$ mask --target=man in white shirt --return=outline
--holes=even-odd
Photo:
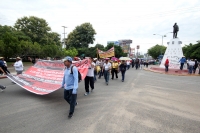
[[[189,62],[188,60],[188,65],[189,69],[188,67],[189,73],[190,74],[192,74],[193,67],[195,64],[195,63],[192,58]]]
[[[84,82],[85,80],[85,91],[86,91],[84,95],[86,96],[90,93],[89,90],[89,85],[90,83],[91,91],[92,92],[94,88],[94,73],[95,63],[94,63],[92,58],[90,58],[90,65],[88,69],[88,72],[86,76]]]
[[[13,66],[14,66],[18,76],[19,73],[20,74],[22,74],[23,68],[23,64],[20,57],[18,57],[17,56],[16,61]]]
[[[106,61],[103,66],[104,74],[105,81],[108,86],[109,81],[109,77],[111,68],[111,62],[110,64],[109,59],[106,59]]]

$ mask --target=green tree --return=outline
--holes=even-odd
[[[26,36],[30,37],[31,41],[34,43],[36,42],[43,45],[46,44],[48,44],[48,33],[51,29],[48,25],[48,23],[44,19],[33,16],[29,16],[31,17],[24,17],[17,20],[14,26],[18,31],[22,31]]]
[[[42,50],[41,55],[44,57],[55,57],[59,54],[58,53],[60,50],[59,46],[53,44],[49,45],[42,46],[41,52]]]
[[[65,56],[69,56],[74,57],[78,55],[78,51],[74,48],[71,48],[66,50],[65,48],[64,55]]]
[[[92,24],[88,23],[85,23],[81,24],[82,25],[76,27],[73,31],[69,33],[67,38],[65,42],[66,42],[66,48],[74,47],[75,48],[81,48],[85,47],[89,48],[88,47],[89,44],[93,44],[94,40],[95,40],[94,36],[96,33],[97,32],[93,29]]]
[[[155,59],[157,59],[158,56],[164,54],[166,49],[166,47],[162,45],[158,45],[158,44],[154,46],[149,49],[148,50],[148,54],[154,58]]]
[[[200,42],[197,42],[197,44],[194,44],[190,43],[189,45],[185,45],[183,48],[182,46],[183,54],[188,58],[200,59]]]

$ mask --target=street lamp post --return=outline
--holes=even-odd
[[[158,35],[162,37],[162,47],[163,45],[163,37],[167,37],[165,36],[169,33],[173,33],[174,32],[169,32],[163,35],[157,34],[152,34],[154,35]],[[162,48],[161,50],[161,56],[162,54]]]
[[[66,46],[65,43],[65,36],[66,32],[65,34],[65,28],[68,28],[66,26],[62,26],[64,29],[64,34],[63,32],[64,36],[64,46]]]

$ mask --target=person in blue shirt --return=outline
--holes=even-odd
[[[180,70],[182,70],[185,62],[186,62],[186,60],[184,56],[180,59],[179,63],[180,61]]]
[[[62,83],[62,88],[64,88],[64,99],[68,102],[70,106],[70,110],[69,113],[68,118],[71,118],[73,115],[75,107],[78,103],[76,101],[77,97],[78,85],[78,69],[74,66],[72,66],[72,58],[68,56],[66,57],[65,57],[63,61],[65,66],[66,66]]]

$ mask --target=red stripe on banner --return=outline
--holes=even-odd
[[[48,94],[57,90],[60,89],[61,86],[64,73],[64,69],[65,67],[63,62],[61,61],[55,61],[39,60],[35,65],[31,67],[26,71],[22,74],[14,76],[12,75],[7,75],[8,78],[16,83],[16,84],[29,91],[36,94],[43,95]],[[82,80],[85,78],[88,71],[88,66],[90,61],[87,59],[84,60],[75,62],[73,62],[73,66],[76,66],[81,74],[82,76]]]

